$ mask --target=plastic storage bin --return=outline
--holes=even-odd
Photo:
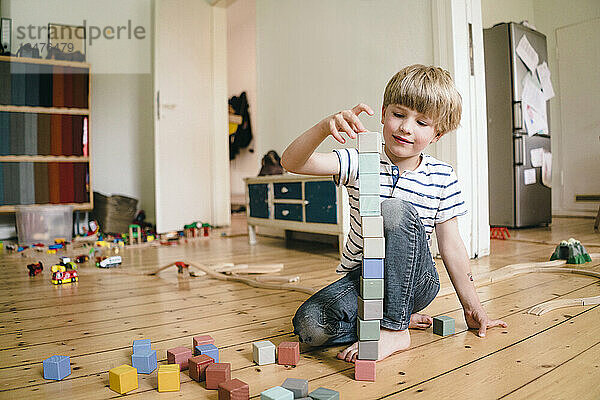
[[[68,241],[72,241],[73,219],[73,206],[67,205],[50,205],[46,206],[17,206],[16,217],[16,222],[19,245],[30,245],[36,243],[52,244],[56,238],[63,238]]]

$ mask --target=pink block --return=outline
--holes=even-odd
[[[299,342],[281,342],[278,347],[278,352],[277,350],[278,358],[277,363],[281,365],[297,365],[299,361]]]
[[[195,350],[196,346],[207,344],[215,344],[215,342],[213,338],[209,335],[200,335],[202,336],[197,336],[193,337],[193,347]]]
[[[188,359],[192,357],[193,355],[191,350],[185,347],[176,347],[167,351],[167,356],[168,364],[179,364],[181,371],[188,369]]]
[[[368,360],[358,360],[358,358],[355,362],[355,380],[362,381],[375,381],[376,377],[376,361]]]

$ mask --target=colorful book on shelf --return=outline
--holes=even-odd
[[[65,107],[64,98],[64,91],[65,87],[64,74],[64,67],[60,66],[53,66],[53,107]]]
[[[38,155],[38,150],[37,146],[38,140],[37,136],[38,132],[38,119],[37,114],[31,113],[24,113],[24,148],[25,154],[30,155]]]
[[[41,162],[37,163],[34,163],[34,172],[35,204],[46,204],[50,202],[49,193],[48,164]]]
[[[73,107],[80,108],[88,109],[88,101],[89,79],[89,69],[85,68],[73,68]]]
[[[78,156],[83,156],[83,144],[84,122],[84,116],[80,115],[72,115],[72,127],[73,149],[73,155]]]
[[[53,107],[53,67],[50,65],[45,65],[41,64],[40,66],[39,92],[39,105],[43,107]]]
[[[25,117],[24,113],[18,112],[14,112],[10,114],[10,155],[21,155],[25,154]]]
[[[48,183],[49,199],[49,203],[56,204],[60,203],[60,176],[59,163],[55,162],[47,163],[48,175]]]
[[[58,156],[62,155],[62,115],[58,114],[52,114],[51,117],[50,145],[50,154],[53,155]]]
[[[75,194],[74,171],[74,167],[73,163],[69,162],[64,162],[59,163],[59,167],[60,195],[60,203],[73,203],[75,200]]]
[[[4,181],[4,205],[14,205],[19,204],[20,200],[19,179],[19,170],[18,163],[6,162],[8,163],[4,163],[3,171]]]
[[[34,163],[30,162],[18,162],[19,180],[20,200],[19,204],[35,204],[34,176]]]
[[[74,108],[74,94],[73,89],[74,91],[73,73],[72,68],[68,67],[64,67],[64,107],[70,108]]]
[[[84,203],[89,201],[87,189],[88,163],[74,163],[74,202],[79,203]]]
[[[40,71],[39,64],[31,63],[25,63],[25,68],[26,74],[25,78],[26,94],[26,100],[25,102],[27,106],[35,107],[39,106],[40,96]]]
[[[0,104],[5,105],[11,104],[11,76],[10,69],[11,71],[11,66],[10,62],[4,61],[0,61]]]
[[[26,64],[17,62],[11,62],[11,105],[20,106],[26,106]]]
[[[0,155],[7,155],[11,154],[10,149],[10,142],[11,138],[10,131],[10,112],[0,112]]]
[[[43,114],[39,113],[41,114],[37,114],[37,155],[51,155],[51,114]]]
[[[61,130],[62,137],[61,150],[61,155],[69,156],[73,155],[73,127],[72,123],[73,115],[62,115]]]

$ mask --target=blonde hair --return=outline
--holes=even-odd
[[[383,106],[386,107],[391,104],[398,104],[414,110],[434,120],[434,126],[437,136],[441,136],[458,128],[460,122],[462,109],[461,98],[448,71],[439,67],[416,64],[404,68],[392,77],[385,88]]]

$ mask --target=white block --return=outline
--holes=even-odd
[[[362,234],[364,238],[371,237],[384,237],[383,220],[383,216],[366,216],[362,218]]]
[[[382,237],[365,237],[364,240],[363,250],[364,258],[385,258],[385,239]]]
[[[358,149],[359,153],[381,153],[382,147],[382,138],[380,132],[367,132],[363,133],[358,133]]]
[[[272,342],[268,341],[262,341],[258,342],[253,342],[253,361],[259,365],[273,364],[275,363],[276,347]]]

